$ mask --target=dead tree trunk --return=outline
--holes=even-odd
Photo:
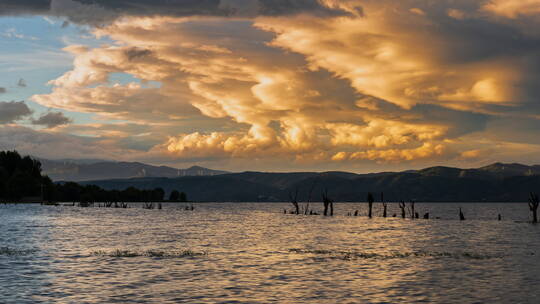
[[[333,202],[328,196],[328,190],[325,189],[325,192],[322,193],[323,202],[324,206],[324,216],[327,216],[328,214],[328,210],[330,207],[330,216],[333,216]]]
[[[316,180],[315,180],[312,185],[309,192],[308,199],[304,213],[306,215],[308,215],[309,211],[310,203],[312,198],[312,194],[314,189],[316,185]]]
[[[384,200],[384,195],[382,191],[381,193],[381,200],[383,207],[383,217],[386,218],[387,216],[387,204]]]
[[[529,207],[531,211],[533,216],[533,220],[532,223],[538,223],[537,212],[538,207],[540,202],[539,198],[537,194],[531,192],[529,198]]]
[[[401,201],[399,204],[399,209],[400,207],[401,211],[402,218],[406,218],[406,214],[405,210],[406,206],[404,201]]]
[[[410,209],[411,217],[413,220],[416,216],[415,209],[415,203],[416,202],[412,201],[410,203]]]
[[[368,217],[371,218],[372,218],[372,208],[374,200],[373,196],[371,192],[368,192],[367,198],[368,206]]]
[[[291,203],[294,207],[295,209],[294,214],[298,215],[299,213],[300,215],[299,205],[297,199],[298,193],[298,189],[296,189],[294,197],[293,197],[291,192],[289,192],[289,199]]]

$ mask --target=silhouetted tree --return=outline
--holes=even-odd
[[[22,157],[17,151],[2,151],[0,154],[0,199],[17,201],[24,197],[30,197],[41,196],[43,183],[48,181],[46,178],[41,176],[41,163],[28,156]]]
[[[7,200],[17,201],[25,197],[33,197],[42,196],[43,200],[49,201],[76,202],[82,203],[80,205],[88,206],[95,202],[103,203],[104,207],[118,207],[127,208],[126,202],[160,202],[164,200],[165,192],[162,188],[158,188],[151,190],[142,190],[130,187],[121,191],[115,190],[107,191],[95,185],[89,185],[83,186],[73,182],[59,183],[53,183],[49,177],[41,175],[41,163],[27,156],[21,157],[17,151],[0,151],[0,201]],[[187,201],[187,196],[184,192],[178,194],[179,201]]]
[[[187,196],[185,192],[181,192],[179,197],[179,201],[182,202],[188,202],[188,200]]]
[[[174,190],[170,193],[169,200],[172,201],[178,201],[180,197],[180,192],[176,190]]]
[[[157,188],[152,191],[152,200],[157,201],[163,201],[165,196],[165,191],[161,188]]]

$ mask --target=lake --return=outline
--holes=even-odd
[[[496,203],[449,203],[415,204],[418,213],[430,212],[431,220],[415,219],[381,218],[381,205],[376,203],[373,219],[366,218],[367,203],[335,203],[335,217],[284,215],[283,208],[291,209],[290,204],[270,203],[198,203],[193,211],[182,210],[183,204],[165,204],[163,210],[145,210],[135,203],[128,209],[88,208],[27,205],[0,205],[0,303],[308,303],[537,303],[540,296],[540,226],[527,223],[530,216],[527,204]],[[458,221],[458,207],[463,208],[467,221]],[[388,214],[400,213],[397,205],[391,203]],[[362,217],[345,216],[358,208]],[[320,212],[323,204],[317,203],[311,206]],[[502,214],[502,221],[497,221],[497,214]]]

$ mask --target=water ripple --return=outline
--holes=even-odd
[[[288,204],[198,204],[193,212],[183,210],[176,205],[165,204],[163,210],[144,210],[133,203],[133,208],[122,209],[30,206],[0,206],[0,303],[312,303],[535,303],[540,293],[540,225],[528,225],[529,208],[524,204],[417,204],[416,210],[444,220],[417,220],[379,217],[381,210],[377,204],[374,218],[343,216],[359,208],[364,215],[367,206],[361,204],[335,204],[335,217],[284,215],[283,210]],[[467,221],[461,222],[457,218],[459,206],[466,212]],[[399,213],[399,207],[390,204],[388,214]],[[498,213],[503,214],[503,221],[496,221]],[[321,204],[311,204],[315,208],[322,208]]]

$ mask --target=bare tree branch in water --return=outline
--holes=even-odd
[[[383,217],[386,218],[387,216],[387,208],[388,204],[384,201],[384,194],[385,193],[381,192],[381,200],[383,207]]]
[[[328,208],[330,208],[330,216],[333,216],[333,201],[329,198],[327,188],[322,194],[322,195],[324,207],[324,216],[327,216],[328,212]]]
[[[535,193],[531,192],[529,197],[529,201],[528,204],[533,216],[533,223],[537,223],[538,221],[537,215],[537,211],[540,201],[538,195]]]
[[[317,182],[317,180],[315,180],[312,185],[309,192],[308,197],[307,203],[303,214],[308,215],[308,213],[310,213],[309,209],[312,196],[313,191]]]
[[[415,210],[415,201],[413,201],[411,200],[410,204],[410,208],[409,210],[411,218],[412,219],[417,218]]]
[[[298,215],[299,213],[300,215],[299,205],[297,200],[298,194],[298,188],[296,188],[294,198],[291,192],[289,192],[289,199],[291,203],[294,207],[295,209],[294,214]]]
[[[400,207],[401,211],[402,218],[405,218],[406,217],[406,213],[405,211],[406,205],[404,201],[401,201],[399,204],[399,209]]]

